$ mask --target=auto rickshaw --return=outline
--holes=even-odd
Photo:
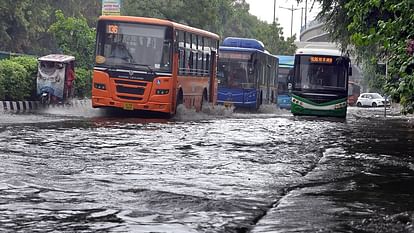
[[[75,61],[75,57],[61,54],[51,54],[38,58],[37,92],[40,101],[42,105],[57,104],[64,104],[69,103],[73,96],[75,75],[74,65]]]

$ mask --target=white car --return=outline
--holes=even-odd
[[[380,94],[376,93],[362,93],[358,98],[356,103],[358,107],[367,106],[373,107],[384,106],[385,102],[388,106],[389,104],[388,100],[387,103],[384,98]]]

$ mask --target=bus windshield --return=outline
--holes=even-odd
[[[296,71],[295,74],[295,88],[298,89],[323,90],[346,90],[347,86],[347,77],[348,67],[349,63],[347,59],[340,57],[309,55],[301,55],[299,59],[300,59],[300,63],[295,66]]]
[[[130,23],[107,21],[99,22],[97,34],[97,53],[96,64],[107,67],[116,68],[124,68],[150,70],[152,71],[171,72],[172,46],[172,29],[165,26],[151,25],[135,23]]]
[[[220,56],[218,67],[218,73],[219,87],[238,88],[254,88],[255,84],[254,76],[249,73],[249,67],[251,67],[251,53],[241,53],[221,51]]]
[[[278,94],[280,95],[284,95],[288,94],[288,77],[293,75],[293,67],[279,67],[278,74]]]

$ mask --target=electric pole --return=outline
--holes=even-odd
[[[303,28],[303,19],[304,9],[305,8],[301,7],[301,31]]]
[[[291,8],[281,7],[279,8],[290,10],[291,12],[291,35],[290,37],[294,36],[293,35],[293,12],[296,10],[300,10],[300,8],[295,8],[294,9],[293,4]]]
[[[305,0],[305,19],[304,22],[305,20],[304,24],[306,30],[307,27],[307,10],[308,12],[307,5],[307,0]]]

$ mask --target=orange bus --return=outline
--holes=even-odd
[[[101,16],[98,21],[96,43],[96,55],[93,75],[92,98],[92,104],[93,108],[109,107],[127,110],[134,110],[165,113],[171,116],[175,114],[178,105],[183,104],[188,108],[195,108],[198,112],[202,107],[203,103],[209,102],[215,104],[217,88],[216,72],[217,68],[217,52],[219,36],[210,32],[165,20],[152,18],[124,16]]]

